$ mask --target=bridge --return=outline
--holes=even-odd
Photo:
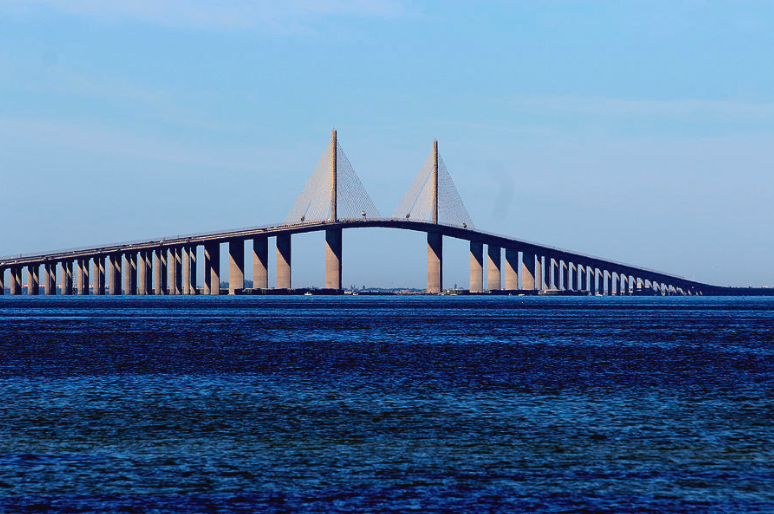
[[[379,227],[427,233],[427,293],[436,294],[443,292],[443,241],[446,236],[470,242],[470,293],[631,295],[636,294],[671,295],[771,294],[767,291],[717,287],[649,269],[483,231],[476,229],[468,213],[434,142],[430,154],[403,199],[390,217],[381,217],[339,144],[335,129],[328,147],[284,223],[258,227],[103,245],[84,248],[0,257],[0,295],[4,293],[8,273],[10,295],[23,295],[26,274],[26,295],[69,295],[216,295],[221,294],[221,243],[228,246],[228,294],[285,292],[292,290],[291,241],[294,234],[325,231],[325,291],[333,293],[342,292],[342,234],[344,229]],[[276,287],[269,291],[269,240],[276,237]],[[245,289],[246,246],[252,249],[253,289]],[[203,247],[203,289],[197,286],[198,247]],[[484,265],[488,279],[484,285]]]

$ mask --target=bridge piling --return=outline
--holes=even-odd
[[[38,295],[39,291],[38,272],[39,274],[39,265],[31,265],[27,267],[27,274],[28,281],[27,294],[30,295]]]
[[[479,293],[483,292],[483,242],[471,241],[470,244],[470,279],[469,288],[471,293]]]
[[[153,283],[154,291],[155,295],[164,295],[163,282],[162,278],[164,273],[162,269],[162,251],[159,247],[153,250],[154,269],[153,270]]]
[[[501,282],[501,247],[492,245],[487,245],[488,264],[487,269],[487,287],[489,291],[499,291],[502,289]]]
[[[427,292],[433,294],[439,294],[442,290],[442,270],[443,266],[442,261],[442,234],[439,232],[427,232]]]
[[[325,287],[329,289],[342,290],[342,228],[325,229]]]
[[[137,294],[143,296],[148,294],[147,287],[147,273],[146,254],[143,250],[138,253],[138,260],[137,271],[138,275],[137,284]]]
[[[21,281],[17,273],[18,267],[10,267],[10,293],[12,296],[19,295],[21,287],[20,284]]]
[[[190,275],[191,271],[190,266],[190,250],[188,246],[184,246],[182,249],[182,295],[190,295]]]
[[[291,289],[291,238],[290,234],[279,234],[276,238],[276,285],[277,289]]]
[[[5,273],[6,269],[0,267],[0,295],[4,295],[5,293]]]
[[[244,289],[244,240],[240,239],[234,239],[229,241],[228,247],[229,249],[229,294],[234,295],[241,294]]]
[[[207,295],[220,295],[220,245],[216,243],[205,244],[204,251],[204,293]]]
[[[169,295],[178,295],[178,289],[177,287],[178,283],[178,277],[177,254],[177,248],[170,248],[168,252],[168,257],[169,261],[168,272],[169,277],[168,280],[168,287]]]
[[[262,237],[253,238],[253,289],[268,289],[268,237]]]
[[[197,251],[198,247],[194,245],[189,248],[190,270],[190,278],[188,286],[189,288],[189,294],[194,295],[198,295],[197,278]]]
[[[513,247],[505,247],[505,290],[514,291],[519,289],[518,282],[519,253],[517,248]]]
[[[521,279],[521,289],[529,291],[534,290],[536,285],[535,276],[536,276],[535,263],[536,257],[534,253],[522,252]]]
[[[543,256],[536,256],[535,263],[535,272],[534,276],[535,278],[535,289],[541,292],[544,288],[543,275]]]

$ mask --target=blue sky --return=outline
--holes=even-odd
[[[282,222],[326,147],[333,126],[354,167],[382,213],[390,214],[424,161],[434,138],[478,228],[721,284],[774,285],[774,60],[774,0],[590,2],[550,0],[543,2],[283,1],[205,0],[0,0],[0,195],[4,221],[0,226],[0,255]],[[422,235],[377,230],[345,232],[344,284],[424,286],[425,244]],[[323,284],[323,242],[320,234],[294,238],[294,286]],[[467,245],[447,240],[445,285],[467,285]]]

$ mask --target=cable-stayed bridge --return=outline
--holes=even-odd
[[[342,234],[344,229],[380,227],[423,232],[427,234],[427,293],[443,292],[443,238],[450,237],[470,241],[470,293],[479,293],[632,295],[637,294],[681,295],[742,294],[774,294],[774,290],[717,287],[669,274],[476,229],[434,142],[430,153],[404,197],[390,217],[383,217],[374,204],[339,144],[334,129],[330,143],[283,224],[137,241],[0,258],[0,295],[8,284],[11,295],[65,294],[92,295],[160,295],[221,294],[221,244],[228,243],[228,294],[245,293],[246,241],[252,241],[253,292],[269,293],[268,238],[276,237],[276,290],[284,292],[292,289],[291,243],[293,234],[325,231],[325,284],[327,292],[342,291]],[[203,287],[199,289],[197,275],[199,247],[203,247]],[[484,267],[488,278],[484,284]]]

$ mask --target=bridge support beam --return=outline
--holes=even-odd
[[[253,241],[253,289],[268,289],[268,237],[256,237]]]
[[[442,259],[442,233],[430,232],[427,235],[427,292],[433,294],[439,294],[442,290]]]
[[[220,245],[216,243],[205,244],[204,251],[204,295],[220,295]]]
[[[471,293],[479,293],[483,292],[483,243],[474,241],[470,241],[470,260],[469,269],[470,277],[469,288]]]
[[[325,287],[329,289],[342,290],[342,228],[332,228],[325,231]]]
[[[499,291],[502,289],[501,280],[501,247],[492,245],[487,245],[488,262],[487,271],[487,289],[490,291]]]
[[[244,289],[244,270],[245,266],[244,251],[244,240],[240,239],[229,240],[229,295],[237,295],[242,293]]]
[[[519,289],[518,283],[519,253],[517,249],[512,247],[505,247],[505,290],[512,291]]]
[[[279,289],[291,289],[291,238],[290,234],[281,234],[276,237],[276,287]]]

